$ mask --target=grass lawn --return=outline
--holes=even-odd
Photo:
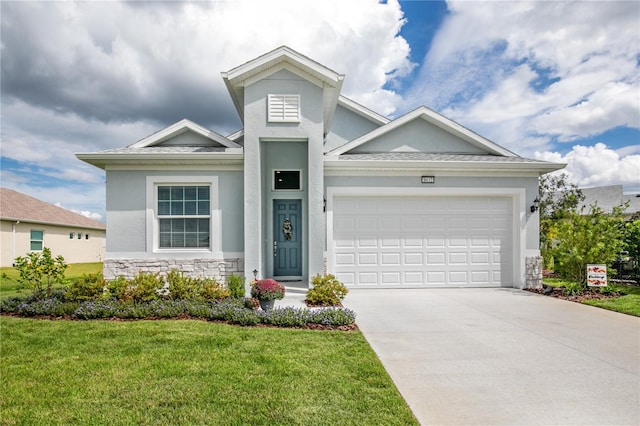
[[[0,270],[0,299],[5,297],[30,294],[31,290],[24,288],[18,281],[19,275],[17,269],[10,267],[2,267]],[[89,263],[69,264],[65,272],[65,277],[67,280],[80,277],[84,274],[94,274],[102,271],[103,262],[97,262],[95,263]]]
[[[0,348],[2,360],[0,367],[0,417],[3,425],[22,424],[223,424],[228,425],[319,424],[362,424],[408,425],[417,423],[395,386],[361,333],[264,328],[245,328],[201,321],[55,321],[18,318],[2,316],[0,320]]]
[[[629,285],[617,285],[616,283],[615,287],[618,292],[622,294],[621,296],[597,300],[584,300],[582,303],[618,312],[640,317],[640,287]],[[543,283],[556,287],[563,287],[570,282],[561,279],[551,278],[545,278]]]

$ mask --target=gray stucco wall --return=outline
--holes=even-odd
[[[416,119],[409,123],[382,136],[357,147],[350,152],[354,153],[371,152],[383,152],[396,151],[401,152],[414,151],[436,153],[466,153],[464,154],[485,153],[481,149],[463,140],[422,119]]]
[[[324,230],[322,209],[323,191],[323,112],[322,107],[323,93],[321,88],[286,70],[282,70],[245,87],[244,121],[245,125],[244,144],[245,148],[244,185],[246,194],[265,194],[265,185],[271,185],[271,180],[264,180],[270,166],[262,160],[264,145],[279,141],[286,143],[307,143],[307,151],[306,165],[307,171],[306,188],[306,203],[302,209],[307,211],[305,226],[309,233],[307,239],[303,244],[309,260],[307,267],[308,274],[322,273],[323,245],[323,234]],[[265,196],[247,197],[244,204],[245,218],[245,275],[251,276],[250,271],[257,269],[262,278],[268,273],[271,252],[265,243],[270,240],[272,225],[264,213],[272,208],[272,200]],[[300,94],[301,110],[301,121],[294,123],[271,123],[267,121],[267,94]],[[283,159],[289,158],[284,154]],[[299,165],[303,161],[296,161]]]
[[[243,251],[243,194],[242,171],[170,170],[137,171],[121,170],[107,170],[106,196],[107,202],[107,257],[116,258],[122,256],[131,256],[139,258],[158,257],[146,247],[147,237],[146,232],[146,176],[218,176],[218,182],[221,238],[220,251],[236,254]]]
[[[328,152],[379,127],[379,125],[339,105],[338,105],[333,118],[330,131],[327,135],[325,140],[324,151]]]

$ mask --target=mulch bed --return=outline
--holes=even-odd
[[[548,296],[570,301],[580,303],[586,300],[602,300],[612,298],[619,297],[623,294],[617,292],[608,294],[602,294],[598,288],[587,288],[579,295],[567,295],[562,288],[555,288],[549,293],[545,293],[545,289],[527,289],[527,291]]]

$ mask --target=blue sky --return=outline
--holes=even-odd
[[[347,76],[342,93],[378,112],[395,118],[423,104],[525,157],[569,163],[565,170],[580,187],[621,184],[627,192],[640,192],[640,1],[456,1],[298,0],[242,0],[231,2],[1,2],[1,185],[105,221],[104,172],[77,160],[73,153],[124,147],[185,117],[222,134],[233,133],[241,125],[219,74],[284,44]]]

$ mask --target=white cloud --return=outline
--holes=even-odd
[[[640,192],[640,155],[629,155],[622,157],[615,151],[609,148],[604,144],[598,143],[594,146],[586,146],[576,145],[566,156],[556,152],[538,152],[535,156],[539,160],[568,163],[566,168],[558,172],[568,174],[572,181],[581,187],[603,186],[617,184],[622,184],[627,192]]]
[[[424,101],[459,122],[524,155],[528,155],[537,150],[550,150],[556,141],[565,142],[598,135],[618,126],[640,128],[640,76],[638,66],[640,28],[637,23],[640,3],[627,1],[587,2],[543,2],[539,1],[499,2],[449,1],[449,14],[438,32],[426,57],[417,82],[407,98],[409,108]]]

